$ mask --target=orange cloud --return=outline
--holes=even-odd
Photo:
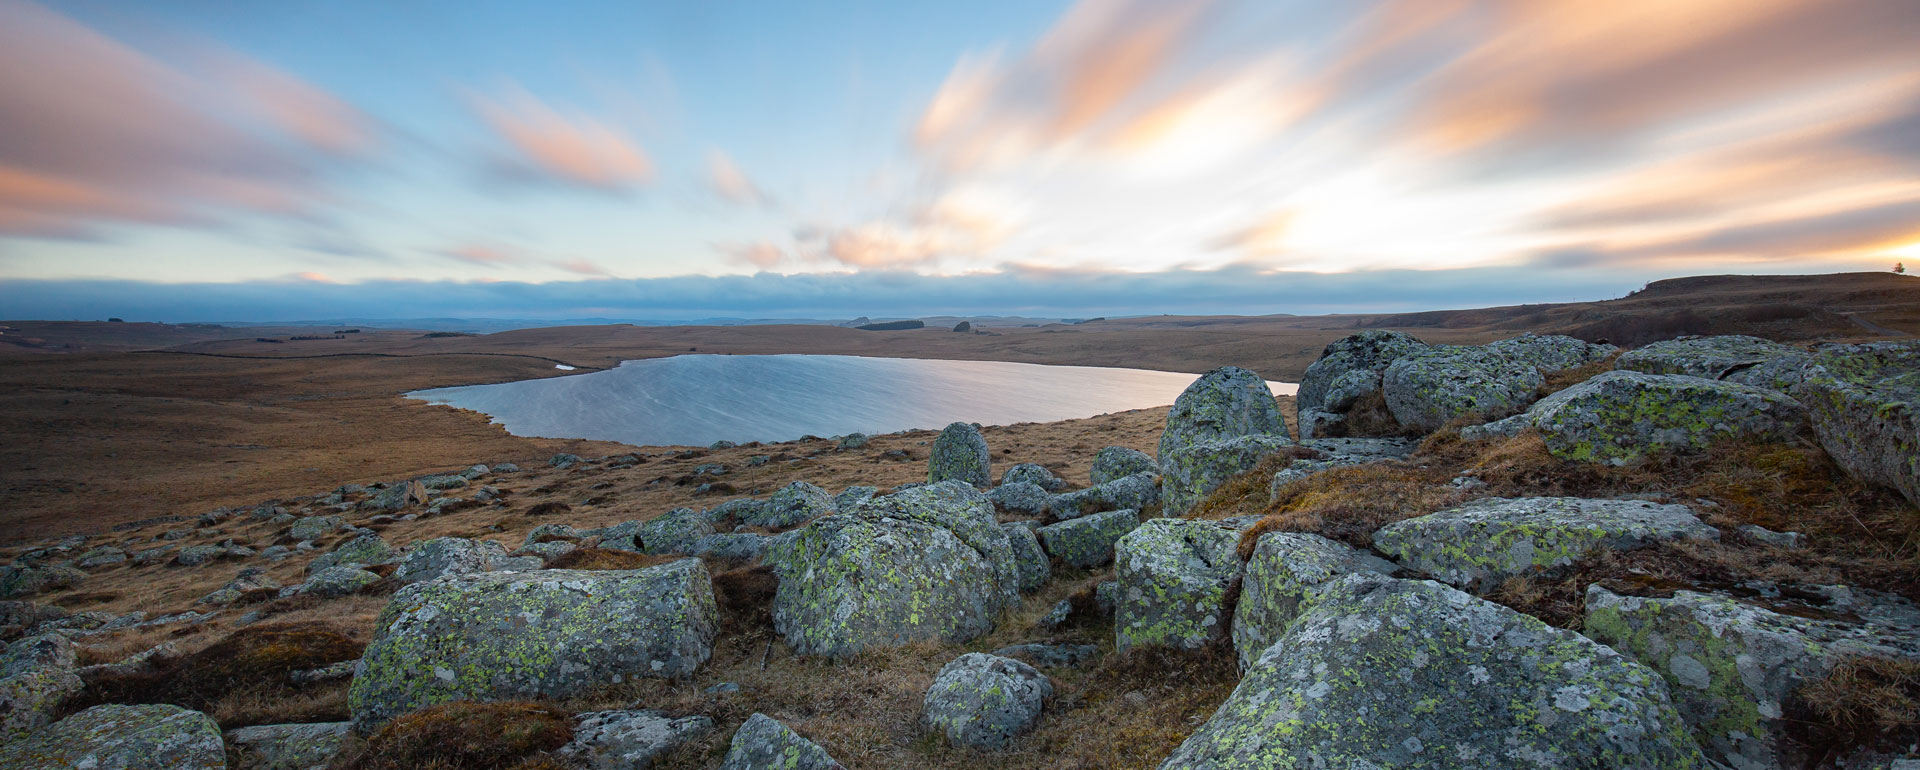
[[[605,268],[584,259],[576,259],[564,261],[554,261],[552,265],[566,271],[583,275],[601,277],[611,277],[612,273]]]
[[[733,260],[764,270],[770,270],[784,261],[787,255],[784,249],[770,242],[761,241],[741,244],[715,244],[715,248]]]
[[[517,86],[497,99],[472,94],[470,101],[478,113],[520,156],[516,159],[530,169],[562,182],[604,190],[617,190],[651,182],[655,168],[645,150],[611,126],[582,115],[564,115]]]
[[[724,198],[735,203],[746,205],[767,205],[772,199],[749,178],[728,155],[717,149],[710,152],[708,159],[708,180],[711,187]]]
[[[318,272],[308,271],[294,274],[292,278],[302,281],[313,283],[335,284],[340,283],[328,275]]]
[[[356,154],[371,150],[378,140],[371,119],[343,100],[275,68],[230,52],[223,52],[212,57],[215,80],[224,81],[251,108],[278,129],[320,149],[337,154]]]
[[[494,265],[509,264],[523,261],[522,257],[501,247],[481,244],[473,244],[459,247],[442,252],[448,257],[478,265]]]

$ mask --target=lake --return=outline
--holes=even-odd
[[[407,393],[410,398],[486,413],[516,436],[606,440],[638,445],[708,445],[717,440],[779,442],[810,435],[879,434],[919,428],[937,429],[958,420],[989,425],[1063,420],[1169,404],[1199,375],[1130,369],[971,361],[882,358],[827,355],[684,355],[626,362],[612,370],[498,384],[440,388]],[[1269,382],[1276,394],[1293,394],[1294,384]]]

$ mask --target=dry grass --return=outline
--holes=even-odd
[[[562,766],[546,755],[572,740],[572,714],[551,705],[518,701],[482,703],[458,702],[434,706],[393,719],[364,743],[354,747],[334,765],[345,770],[418,770],[426,767],[441,770],[543,770]]]
[[[1402,463],[1388,462],[1330,469],[1284,487],[1266,504],[1267,517],[1244,533],[1239,547],[1243,558],[1249,557],[1259,537],[1269,531],[1312,532],[1361,548],[1370,548],[1373,533],[1387,524],[1438,510],[1465,500],[1465,494],[1445,484],[1446,474]]]
[[[1920,740],[1920,661],[1859,657],[1843,661],[1821,679],[1802,685],[1788,704],[1790,737],[1807,750],[1816,763],[1850,755],[1856,748],[1870,748],[1901,753]]]
[[[549,564],[549,569],[597,570],[633,570],[662,564],[685,557],[645,554],[621,550],[586,547],[568,552]]]
[[[322,721],[346,718],[344,693],[322,693],[331,686],[304,691],[288,682],[289,673],[358,658],[365,643],[329,626],[312,622],[263,624],[241,629],[212,644],[145,672],[107,675],[96,679],[81,698],[67,706],[72,712],[103,703],[170,703],[213,713],[225,728],[279,721]]]

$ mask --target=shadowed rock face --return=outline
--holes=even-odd
[[[1899,341],[1823,347],[1794,393],[1808,408],[1814,432],[1821,444],[1848,473],[1862,480],[1893,487],[1916,505],[1920,505],[1920,341]]]
[[[1164,511],[1170,515],[1183,514],[1213,491],[1235,476],[1254,467],[1266,456],[1290,446],[1292,442],[1282,435],[1250,435],[1189,445],[1167,451],[1162,456],[1161,488]]]
[[[48,633],[17,640],[0,649],[0,744],[22,738],[45,728],[65,700],[81,691],[85,684],[75,672],[78,649],[68,638],[56,633]]]
[[[222,735],[216,723],[205,714],[171,705],[126,705],[112,704],[93,707],[41,729],[19,742],[0,745],[0,767],[24,770],[54,770],[58,768],[97,768],[105,770],[224,770],[227,766]]]
[[[1029,593],[1044,587],[1052,575],[1048,556],[1042,547],[1031,522],[1011,522],[1000,525],[1006,535],[1009,546],[1019,570],[1019,588],[1022,593]]]
[[[264,725],[239,728],[227,733],[229,742],[244,751],[249,760],[243,767],[277,770],[305,770],[328,767],[350,732],[350,722]]]
[[[1669,702],[1665,683],[1652,671],[1591,640],[1436,583],[1353,573],[1329,585],[1311,608],[1251,666],[1229,700],[1161,766],[1162,770],[1247,770],[1278,767],[1483,768],[1494,770],[1552,768],[1655,768],[1685,770],[1706,766],[1700,750]]]
[[[1085,489],[1053,496],[1048,505],[1048,513],[1054,520],[1065,520],[1100,512],[1127,509],[1142,510],[1160,504],[1162,498],[1159,478],[1156,472],[1142,472],[1116,479]]]
[[[393,717],[424,707],[457,700],[489,701],[522,698],[560,698],[638,677],[686,677],[709,658],[717,616],[709,575],[699,560],[687,559],[641,570],[625,571],[558,570],[464,575],[405,587],[388,603],[348,694],[356,731],[367,732]]]
[[[1624,499],[1540,498],[1486,498],[1455,508],[1397,522],[1382,528],[1372,536],[1375,548],[1409,568],[1425,572],[1452,585],[1478,591],[1491,590],[1510,577],[1550,575],[1600,551],[1625,551],[1675,539],[1715,540],[1720,532],[1701,522],[1687,506]]]
[[[1297,395],[1301,438],[1346,434],[1347,415],[1357,402],[1366,397],[1380,392],[1384,369],[1398,358],[1426,348],[1426,344],[1404,333],[1374,330],[1355,334],[1329,344],[1318,359],[1305,370]]]
[[[1113,561],[1115,545],[1119,539],[1139,525],[1138,511],[1127,509],[1077,518],[1040,528],[1037,533],[1048,554],[1068,565],[1086,569],[1102,566]]]
[[[978,428],[966,423],[955,422],[946,427],[935,440],[930,451],[928,482],[933,483],[950,480],[962,481],[975,487],[985,489],[991,485],[989,448]]]

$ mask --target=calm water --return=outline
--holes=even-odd
[[[517,436],[611,440],[637,445],[707,445],[717,440],[785,442],[805,435],[834,436],[855,432],[875,434],[918,428],[939,428],[956,421],[1001,424],[1082,418],[1110,412],[1171,404],[1198,375],[1141,370],[1009,363],[813,355],[686,355],[628,362],[608,371],[498,384],[431,389],[409,393],[412,398],[486,413]],[[1268,383],[1277,394],[1293,394],[1294,384]]]

